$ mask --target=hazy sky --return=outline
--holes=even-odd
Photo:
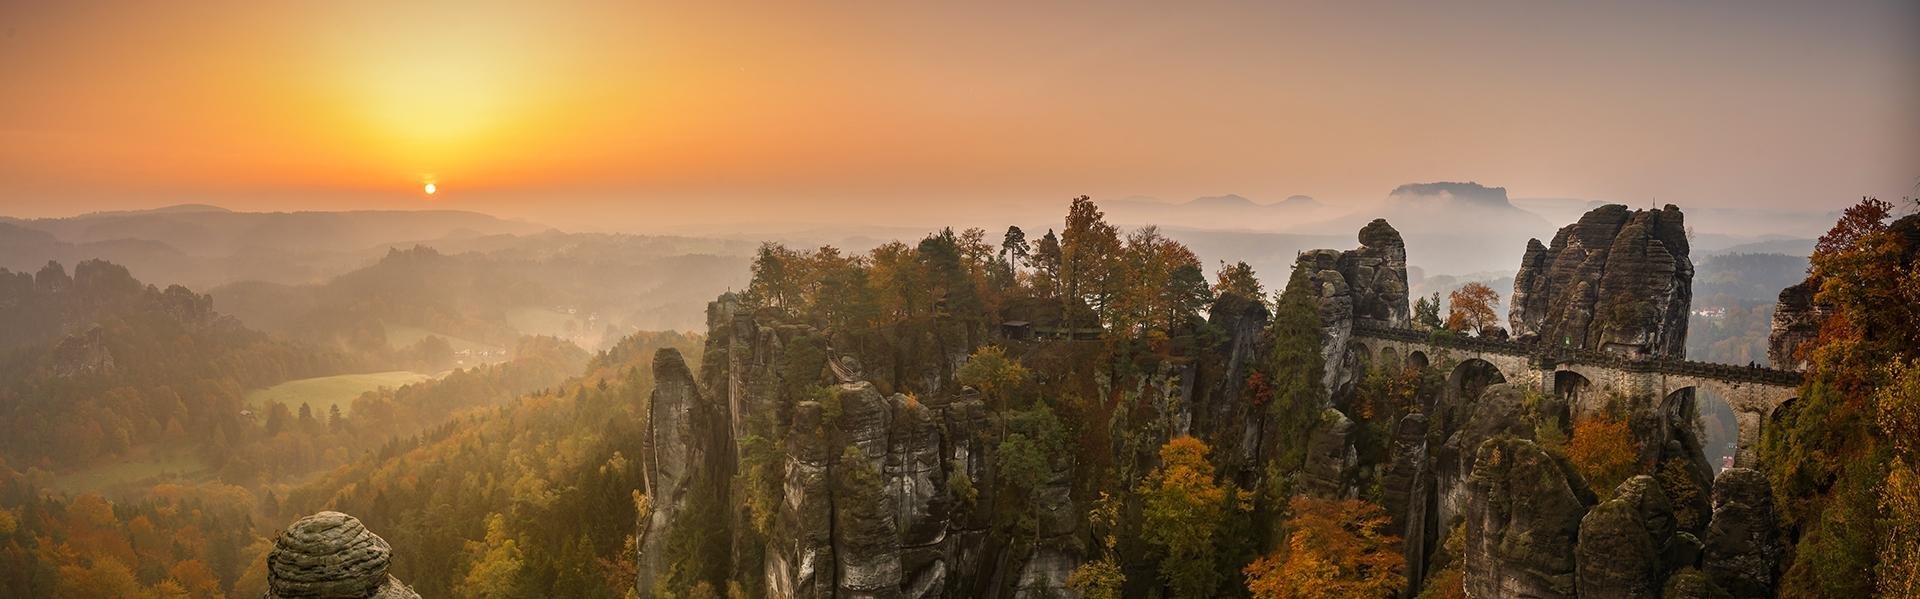
[[[567,223],[606,212],[608,222],[712,220],[743,214],[776,217],[818,208],[879,222],[1012,203],[1062,204],[1068,196],[1181,198],[1234,192],[1270,202],[1298,192],[1333,201],[1375,200],[1406,181],[1469,180],[1508,187],[1516,197],[1562,197],[1780,209],[1836,208],[1862,195],[1911,196],[1920,180],[1920,2],[1869,2],[1153,3],[1095,6],[1023,3],[673,4],[455,3],[397,8],[386,2],[78,2],[0,2],[0,214],[26,217],[199,201],[240,209],[461,207]],[[420,185],[431,179],[442,192],[429,200]]]

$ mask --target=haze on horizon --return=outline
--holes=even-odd
[[[555,7],[222,2],[186,3],[8,3],[0,9],[0,216],[35,217],[196,202],[242,210],[462,208],[557,225],[621,228],[760,220],[902,224],[1036,209],[1052,215],[1067,197],[1184,199],[1233,193],[1272,203],[1298,193],[1343,206],[1379,200],[1403,182],[1472,180],[1508,188],[1513,195],[1786,211],[1832,211],[1866,194],[1892,199],[1915,194],[1920,169],[1920,5],[1909,2],[1474,3],[1471,7],[1402,2],[1333,7],[1225,3],[1081,7],[998,4],[709,7],[582,4]]]

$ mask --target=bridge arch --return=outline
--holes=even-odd
[[[1394,346],[1388,345],[1380,348],[1377,358],[1379,366],[1386,372],[1390,374],[1397,374],[1401,372],[1403,367],[1399,352]]]
[[[1407,367],[1412,368],[1423,369],[1428,368],[1431,364],[1430,360],[1426,352],[1422,350],[1412,350],[1406,353],[1406,363]]]
[[[1719,378],[1700,376],[1667,376],[1663,386],[1663,401],[1673,401],[1677,396],[1693,400],[1695,408],[1699,408],[1698,391],[1705,390],[1716,396],[1732,410],[1737,427],[1735,447],[1733,454],[1734,465],[1740,467],[1753,467],[1758,463],[1757,450],[1766,426],[1772,422],[1779,408],[1794,399],[1798,392],[1797,387],[1724,380]]]
[[[1563,369],[1557,370],[1553,373],[1551,392],[1571,408],[1584,407],[1584,401],[1591,401],[1593,396],[1598,394],[1591,379],[1574,370]]]
[[[1502,370],[1490,361],[1477,357],[1465,357],[1455,364],[1447,379],[1447,390],[1453,393],[1455,397],[1462,400],[1477,397],[1484,388],[1491,385],[1508,382],[1509,378]]]

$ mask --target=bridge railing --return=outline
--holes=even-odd
[[[1759,367],[1749,367],[1687,360],[1632,358],[1608,352],[1579,348],[1548,348],[1507,340],[1484,339],[1444,334],[1436,334],[1408,329],[1355,323],[1353,335],[1382,339],[1419,343],[1457,349],[1533,357],[1545,369],[1565,362],[1607,367],[1630,372],[1646,372],[1709,378],[1733,382],[1745,382],[1784,386],[1799,386],[1804,376],[1798,372]]]

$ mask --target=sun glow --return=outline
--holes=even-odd
[[[423,190],[426,195],[433,195],[437,193],[437,185],[431,181],[424,184]]]

